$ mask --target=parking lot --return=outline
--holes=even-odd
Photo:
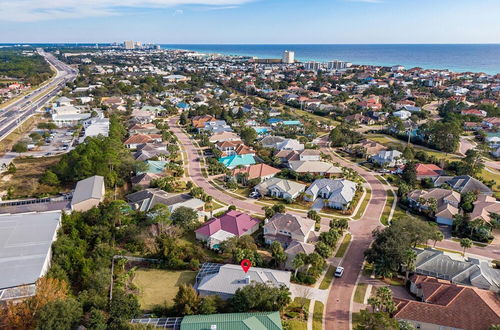
[[[69,128],[62,128],[48,131],[47,130],[35,129],[27,133],[25,138],[28,143],[28,151],[22,154],[25,156],[31,156],[35,157],[52,156],[59,154],[65,153],[74,148],[76,138],[73,136],[74,130]],[[37,133],[43,136],[42,140],[44,144],[38,146],[34,139],[30,138],[33,133]],[[37,144],[41,144],[41,142]]]

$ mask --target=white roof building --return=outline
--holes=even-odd
[[[19,286],[32,285],[41,277],[45,275],[49,268],[51,257],[51,245],[56,240],[56,236],[60,223],[62,211],[51,211],[49,212],[41,212],[10,214],[4,214],[0,215],[0,300],[14,299],[19,297],[33,294],[34,290],[19,290]]]

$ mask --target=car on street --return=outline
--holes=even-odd
[[[260,196],[259,192],[255,191],[251,192],[249,195],[249,197],[252,198],[256,199],[260,197]]]
[[[344,272],[344,268],[340,266],[339,265],[336,269],[335,274],[334,273],[335,277],[342,277],[342,276]]]

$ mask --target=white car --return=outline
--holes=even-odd
[[[336,269],[334,276],[337,277],[342,277],[342,276],[344,272],[344,268],[340,266],[339,265]]]

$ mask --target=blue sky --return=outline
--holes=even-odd
[[[0,42],[110,42],[128,39],[159,43],[381,43],[500,43],[500,0],[272,0],[0,0]]]

